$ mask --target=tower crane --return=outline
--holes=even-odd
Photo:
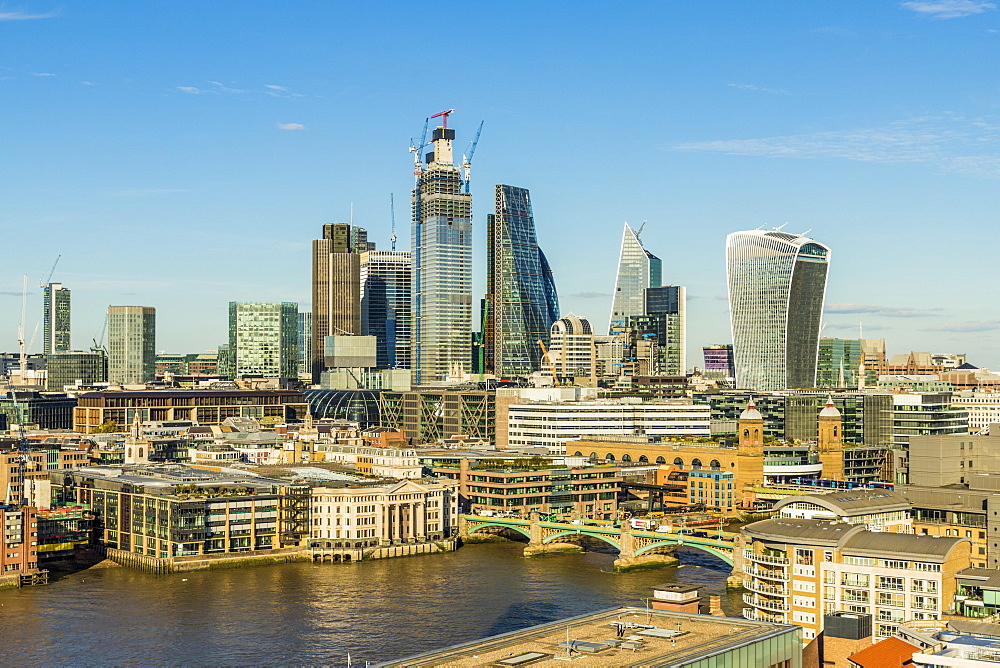
[[[15,390],[11,388],[8,392],[12,400],[14,409],[18,417],[17,453],[15,457],[16,466],[16,479],[20,481],[20,491],[16,490],[14,481],[10,481],[7,493],[7,500],[9,504],[25,507],[29,506],[28,482],[26,476],[28,470],[34,468],[34,464],[31,459],[30,448],[24,428],[25,416],[21,406],[17,399]]]
[[[470,194],[470,182],[471,162],[479,141],[484,122],[485,121],[481,121],[480,125],[472,141],[467,155],[463,154],[463,160],[462,165],[464,194]]]
[[[537,343],[541,350],[546,361],[547,361],[553,381],[554,386],[558,386],[560,384],[558,378],[556,367],[549,352],[544,344],[542,340],[538,340]]]
[[[40,283],[39,288],[45,288],[51,281],[52,277],[60,259],[61,259],[61,254],[57,256],[48,275],[47,279]]]
[[[448,118],[450,114],[454,113],[456,109],[451,109],[435,114],[429,117],[431,119],[441,117],[443,117],[443,122],[442,124],[444,129],[447,129]]]

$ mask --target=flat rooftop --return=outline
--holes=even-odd
[[[376,667],[413,666],[497,666],[566,667],[569,651],[567,637],[574,648],[571,654],[577,658],[576,666],[659,666],[685,665],[697,659],[720,654],[784,634],[793,634],[790,645],[800,651],[799,627],[733,618],[671,612],[632,607],[620,607],[565,619],[376,665]],[[619,634],[619,623],[625,626],[623,633]]]

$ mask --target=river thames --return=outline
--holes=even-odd
[[[694,550],[680,554],[683,566],[618,574],[611,571],[614,553],[598,551],[524,559],[520,543],[469,544],[456,552],[349,564],[294,564],[165,575],[156,575],[119,568],[93,569],[57,578],[48,586],[0,591],[0,611],[5,665],[171,664],[220,665],[347,665],[348,653],[354,666],[391,659],[565,617],[620,605],[644,605],[656,584],[678,582],[701,585],[703,594],[724,594],[728,566]],[[731,593],[723,598],[727,614],[739,615],[738,597]]]

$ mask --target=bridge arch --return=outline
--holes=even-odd
[[[610,545],[620,551],[621,545],[610,536],[603,534],[586,532],[578,530],[567,530],[545,537],[542,541],[543,544],[556,541],[561,538],[569,536],[574,537],[578,536],[598,539]]]
[[[512,530],[522,535],[530,540],[530,529],[526,526],[523,527],[515,524],[487,522],[482,524],[478,524],[468,529],[467,533],[470,535],[479,532],[484,529],[491,528],[503,530]],[[491,533],[486,531],[482,531],[482,533]]]
[[[661,541],[647,545],[635,551],[636,556],[648,553],[658,548],[665,547],[674,547],[683,546],[693,548],[709,554],[723,561],[728,565],[733,566],[733,556],[725,551],[713,546],[705,545],[697,543],[682,541],[674,539]]]

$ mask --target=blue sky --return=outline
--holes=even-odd
[[[471,2],[46,2],[29,0],[0,4],[0,234],[5,252],[0,268],[0,350],[15,350],[22,274],[30,275],[28,336],[41,316],[40,282],[61,253],[55,277],[73,290],[74,348],[85,348],[100,330],[107,304],[146,304],[158,308],[158,349],[181,353],[211,349],[226,340],[229,300],[309,301],[309,245],[323,223],[353,218],[384,248],[389,247],[389,193],[396,194],[400,249],[408,246],[411,158],[406,148],[426,116],[451,107],[460,149],[486,120],[473,169],[477,296],[484,290],[484,225],[495,182],[530,188],[540,241],[553,266],[563,307],[606,327],[622,223],[646,224],[643,243],[663,260],[664,282],[689,286],[689,365],[698,346],[729,341],[723,241],[729,232],[788,223],[784,231],[805,232],[833,248],[824,335],[885,337],[890,351],[966,352],[977,366],[1000,367],[998,297],[991,276],[1000,214],[1000,8],[980,0],[817,2]]]

